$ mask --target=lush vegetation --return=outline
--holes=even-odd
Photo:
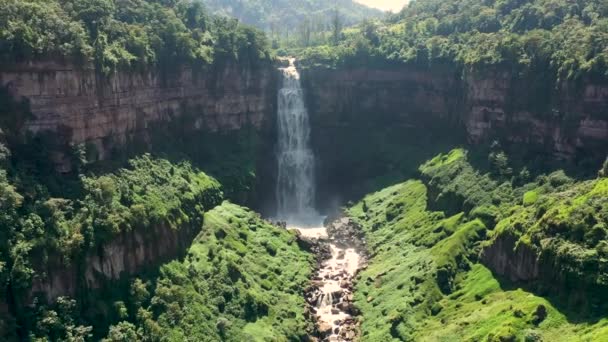
[[[5,62],[62,57],[81,62],[94,61],[98,68],[106,74],[117,68],[142,68],[154,65],[166,67],[187,63],[197,66],[205,66],[217,61],[237,60],[244,63],[265,60],[270,57],[266,37],[259,31],[242,25],[232,18],[209,16],[200,1],[180,0],[159,1],[151,0],[56,0],[49,1],[33,0],[8,0],[0,2],[0,59]]]
[[[527,168],[515,173],[503,152],[495,149],[487,159],[485,171],[471,165],[466,150],[455,150],[447,154],[437,156],[420,167],[421,180],[412,180],[390,187],[368,196],[348,210],[349,215],[360,222],[365,232],[372,258],[369,266],[358,278],[355,301],[361,312],[363,340],[373,341],[402,340],[446,341],[453,340],[526,341],[543,341],[602,340],[608,336],[605,302],[606,285],[603,280],[605,276],[606,212],[606,179],[576,182],[561,171],[531,179]],[[524,270],[537,260],[539,272],[524,283],[514,283],[490,271],[485,265],[491,265],[498,250],[512,256],[511,263]],[[536,256],[531,259],[518,259],[515,252],[525,246]]]
[[[54,197],[37,174],[29,173],[22,160],[17,157],[10,159],[9,149],[0,144],[2,153],[2,168],[0,172],[0,204],[2,208],[0,219],[0,274],[3,302],[9,297],[14,306],[15,314],[23,334],[30,329],[35,336],[65,336],[76,332],[69,332],[70,327],[78,327],[71,319],[71,313],[77,314],[77,303],[69,299],[58,302],[62,317],[68,317],[64,323],[54,320],[51,326],[45,326],[44,320],[37,323],[32,317],[43,317],[25,306],[25,302],[30,301],[29,292],[34,281],[46,281],[48,267],[69,268],[80,268],[87,255],[94,254],[98,247],[121,235],[135,230],[142,231],[161,226],[174,230],[201,226],[203,213],[219,204],[223,197],[219,183],[186,163],[174,164],[145,155],[132,160],[129,168],[100,176],[82,176],[76,181],[63,183],[70,197]],[[9,335],[14,333],[14,326],[8,324],[1,333]],[[79,333],[86,334],[90,331],[85,329]]]
[[[247,24],[253,25],[266,31],[275,38],[279,36],[287,38],[288,35],[297,35],[299,31],[304,30],[319,32],[328,30],[331,22],[334,18],[335,10],[339,10],[340,20],[346,25],[350,25],[372,17],[379,17],[382,13],[378,10],[373,9],[357,3],[352,0],[341,0],[329,2],[320,0],[299,1],[295,0],[204,0],[205,5],[216,14],[229,16],[237,18]]]
[[[440,65],[479,66],[496,66],[519,72],[538,71],[564,79],[590,75],[605,76],[607,71],[608,50],[608,7],[604,1],[590,0],[584,1],[540,0],[523,1],[515,0],[494,0],[481,2],[470,0],[419,0],[411,3],[399,14],[385,22],[366,22],[358,28],[345,31],[339,44],[332,46],[326,45],[304,50],[301,54],[309,65],[321,64],[330,66],[378,63],[406,63],[424,67]]]
[[[271,225],[261,219],[258,214],[229,203],[224,204],[205,214],[205,222],[201,233],[193,243],[184,261],[175,261],[163,266],[154,287],[137,279],[132,283],[130,300],[131,306],[130,315],[135,324],[125,321],[111,327],[107,341],[123,341],[125,336],[146,340],[181,341],[187,340],[204,341],[297,341],[303,339],[312,329],[311,322],[304,317],[305,302],[302,294],[308,282],[313,260],[312,256],[299,248],[295,234]]]

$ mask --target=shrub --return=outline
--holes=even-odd
[[[523,205],[526,206],[530,206],[536,203],[538,200],[539,195],[537,191],[529,191],[525,193],[523,197]]]

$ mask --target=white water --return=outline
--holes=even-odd
[[[330,333],[324,335],[322,340],[333,342],[354,341],[356,335],[352,332],[352,327],[353,317],[344,308],[352,305],[352,283],[361,265],[361,257],[355,248],[343,243],[338,243],[328,236],[327,228],[320,228],[312,229],[299,229],[301,235],[308,238],[315,238],[329,241],[331,257],[323,262],[313,279],[317,290],[309,300],[310,304],[314,305],[318,326],[330,329]],[[338,221],[331,224],[335,227],[340,227],[340,224],[348,224],[347,221]]]
[[[295,59],[289,59],[289,66],[281,69],[283,76],[283,83],[278,95],[278,175],[277,188],[278,218],[292,225],[303,226],[311,226],[319,223],[320,219],[314,208],[315,191],[314,186],[314,158],[310,145],[310,131],[308,111],[305,106],[299,74],[295,66]]]
[[[314,168],[314,158],[310,145],[310,130],[308,113],[304,103],[304,98],[299,75],[294,63],[295,59],[290,59],[288,67],[279,69],[283,72],[283,83],[278,95],[278,151],[277,212],[278,219],[287,222],[289,228],[297,228],[304,237],[328,239],[327,229],[320,224],[323,220],[314,208],[315,191]],[[324,329],[325,341],[352,341],[355,336],[352,323],[353,319],[343,308],[352,304],[352,285],[353,279],[360,265],[360,256],[354,248],[338,247],[334,242],[330,243],[331,257],[322,264],[316,276],[318,286],[315,299],[308,303],[314,304],[319,329]],[[341,223],[348,224],[348,220]]]

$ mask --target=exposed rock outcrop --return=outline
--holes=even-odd
[[[426,129],[443,123],[464,131],[469,142],[476,143],[499,137],[507,142],[536,144],[560,158],[572,158],[581,149],[597,149],[608,146],[608,84],[587,79],[576,82],[555,83],[549,79],[535,79],[531,76],[521,76],[498,70],[469,70],[465,72],[445,67],[428,70],[422,68],[388,67],[383,69],[367,68],[327,70],[311,69],[303,72],[313,123],[313,130],[325,130],[332,126],[348,126],[363,119],[373,123],[380,120],[385,124]],[[431,130],[428,134],[440,134]]]
[[[203,71],[195,71],[190,68],[176,66],[174,71],[161,72],[156,70],[124,72],[116,72],[107,77],[99,75],[93,67],[51,62],[37,62],[21,65],[7,65],[0,67],[0,86],[7,87],[16,100],[24,97],[29,101],[33,117],[25,123],[24,130],[34,133],[51,132],[62,143],[94,145],[98,160],[108,159],[111,149],[121,147],[133,140],[148,142],[149,126],[157,122],[169,121],[181,116],[186,109],[196,113],[195,128],[208,131],[233,130],[249,125],[259,128],[274,124],[276,96],[276,77],[274,67],[270,64],[255,67],[230,64],[210,67]],[[58,155],[56,163],[64,169],[70,169],[67,160]]]
[[[498,70],[460,70],[443,66],[430,69],[398,66],[386,66],[382,68],[305,69],[302,73],[302,81],[306,92],[311,119],[313,149],[323,172],[318,174],[319,188],[328,190],[319,194],[319,201],[334,193],[345,194],[372,178],[406,169],[405,163],[415,170],[420,163],[438,153],[432,147],[440,144],[453,145],[468,143],[475,144],[500,140],[505,148],[518,148],[519,153],[529,153],[535,157],[542,155],[552,158],[602,161],[608,148],[608,84],[596,80],[556,83],[546,75],[520,75]],[[365,189],[354,194],[358,196],[374,189]],[[414,174],[401,176],[404,180]]]
[[[41,295],[46,298],[48,302],[54,302],[58,297],[63,296],[75,297],[85,291],[96,290],[108,285],[112,281],[118,280],[122,277],[128,277],[145,271],[153,269],[164,262],[180,257],[186,252],[201,228],[188,225],[175,229],[162,225],[141,229],[123,232],[109,242],[101,245],[94,251],[87,253],[82,260],[72,260],[67,262],[52,255],[46,266],[38,271],[34,279],[30,293],[34,295]]]
[[[507,277],[512,281],[531,281],[538,280],[539,276],[539,254],[526,244],[516,244],[518,238],[510,234],[501,234],[495,239],[491,245],[487,247],[482,251],[481,258],[482,262],[499,275]]]

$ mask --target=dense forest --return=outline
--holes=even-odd
[[[608,68],[608,0],[415,0],[398,13],[386,14],[351,1],[230,0],[0,0],[0,341],[461,341],[516,342],[608,340]],[[309,219],[305,224],[279,211],[284,198]]]
[[[238,18],[243,22],[260,28],[272,34],[281,34],[294,33],[293,29],[314,20],[315,26],[325,28],[332,19],[335,11],[338,10],[346,26],[374,17],[381,17],[381,11],[364,6],[351,0],[328,1],[312,0],[303,1],[285,0],[264,0],[266,1],[234,0],[225,1],[219,0],[205,0],[205,5],[214,13]]]
[[[561,78],[575,78],[591,74],[605,76],[606,71],[608,38],[608,8],[604,1],[546,1],[542,0],[528,1],[436,1],[414,1],[387,22],[368,21],[357,28],[345,31],[341,42],[334,46],[320,46],[304,51],[303,55],[311,62],[334,66],[339,64],[352,65],[365,65],[371,63],[404,63],[431,68],[436,65],[453,64],[468,66],[501,66],[517,72],[549,71]]]
[[[5,62],[58,57],[63,57],[85,62],[93,62],[106,74],[118,68],[143,68],[155,65],[167,66],[188,63],[203,66],[211,64],[215,61],[237,60],[244,63],[270,59],[268,42],[263,33],[250,27],[244,26],[234,19],[209,15],[201,2],[195,1],[112,0],[60,1],[17,1],[10,0],[0,3],[0,54]]]

